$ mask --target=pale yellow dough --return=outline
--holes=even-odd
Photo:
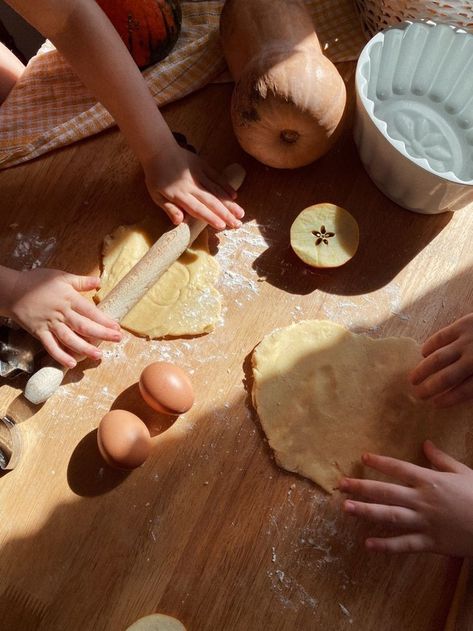
[[[221,312],[221,294],[214,288],[219,274],[219,265],[209,253],[207,233],[205,230],[196,241],[164,274],[122,321],[122,326],[138,335],[150,338],[202,334],[213,330]],[[107,294],[118,282],[142,257],[163,232],[155,218],[151,217],[139,224],[119,227],[110,235],[105,238],[103,248],[103,271],[101,279],[101,288],[97,295],[99,301],[104,298]]]
[[[290,240],[292,248],[299,258],[311,266],[321,268],[329,268],[338,267],[344,264],[354,256],[357,250],[359,242],[359,229],[356,221],[349,212],[338,206],[328,203],[322,203],[307,208],[300,213],[292,224],[290,232]]]
[[[407,375],[422,357],[418,344],[410,338],[373,339],[364,335],[352,334],[341,326],[328,321],[301,321],[274,332],[264,338],[253,353],[254,382],[252,396],[263,428],[279,465],[284,468],[310,478],[328,492],[333,492],[342,476],[376,477],[371,470],[364,471],[359,459],[364,452],[369,451],[425,464],[422,454],[422,443],[427,437],[462,462],[466,459],[466,437],[473,427],[471,406],[463,406],[441,411],[413,396]]]
[[[137,621],[129,627],[128,627],[126,631],[186,631],[186,629],[180,621],[172,617],[162,614],[153,614],[142,618]]]

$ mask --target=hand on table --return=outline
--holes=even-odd
[[[421,399],[433,399],[434,404],[440,407],[445,407],[457,404],[473,398],[473,314],[469,314],[439,331],[427,340],[422,349],[424,358],[411,374],[410,379],[415,388],[414,392]]]
[[[235,191],[219,174],[196,155],[180,147],[176,144],[174,149],[166,153],[164,159],[160,156],[155,158],[144,166],[147,187],[152,198],[167,214],[176,226],[184,220],[184,212],[204,221],[217,230],[222,230],[227,227],[238,228],[241,224],[240,220],[244,215],[243,209],[233,201],[237,196]]]
[[[424,453],[435,469],[426,468],[392,458],[369,454],[363,455],[363,464],[397,480],[402,484],[347,478],[341,481],[339,488],[342,492],[354,495],[361,500],[346,499],[342,507],[348,514],[393,527],[393,536],[366,539],[365,545],[368,549],[393,553],[404,552],[422,552],[426,551],[457,556],[473,556],[473,471],[434,446],[429,440],[424,443]]]
[[[79,276],[52,269],[37,269],[32,271],[20,272],[9,296],[9,307],[7,313],[13,320],[41,341],[48,353],[63,366],[73,368],[77,363],[70,352],[100,360],[101,354],[99,349],[87,340],[98,342],[103,340],[118,342],[121,338],[120,325],[103,313],[89,300],[78,293],[98,288],[100,281],[98,277]]]

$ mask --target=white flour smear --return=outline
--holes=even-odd
[[[316,590],[329,571],[331,581],[339,589],[341,601],[348,586],[355,583],[346,572],[346,562],[339,550],[351,550],[356,542],[340,527],[344,518],[341,513],[329,518],[320,515],[327,511],[330,498],[316,489],[305,488],[298,490],[295,483],[288,489],[286,502],[270,510],[266,533],[271,542],[267,573],[270,586],[282,607],[295,611],[305,608],[313,611],[314,615],[320,614],[319,608],[327,605],[321,602],[324,592],[323,585],[320,596]],[[301,525],[295,509],[299,505],[311,506],[311,517],[305,524]],[[337,610],[342,618],[350,618],[346,621],[352,624],[351,613],[343,603],[338,602]]]
[[[217,288],[221,290],[224,295],[228,292],[240,292],[244,290],[244,299],[251,301],[259,291],[259,280],[257,272],[252,267],[255,259],[268,248],[267,240],[261,235],[258,224],[253,220],[244,224],[237,230],[229,230],[221,235],[216,258],[221,268],[221,274]]]

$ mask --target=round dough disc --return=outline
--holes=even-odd
[[[319,268],[330,268],[342,266],[353,257],[357,250],[359,242],[359,230],[357,222],[347,210],[330,203],[321,203],[307,208],[300,213],[291,226],[290,235],[291,246],[299,258],[309,265]]]
[[[126,631],[186,631],[184,626],[178,619],[162,614],[152,614],[139,619],[129,627],[128,627]]]
[[[469,464],[471,450],[465,437],[471,435],[471,405],[441,409],[414,397],[407,375],[422,357],[418,344],[411,338],[374,338],[354,333],[331,321],[306,320],[269,333],[255,349],[252,359],[254,380],[251,396],[270,445],[280,466],[311,479],[331,494],[343,475],[351,477],[376,477],[374,470],[364,471],[361,460],[362,454],[368,451],[425,465],[422,453],[422,444],[427,437],[453,457]]]

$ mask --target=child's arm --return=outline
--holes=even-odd
[[[51,269],[38,269],[31,271],[20,272],[0,266],[0,315],[10,318],[40,340],[50,355],[62,365],[72,368],[77,364],[70,351],[98,360],[101,356],[101,351],[89,342],[105,340],[118,342],[121,338],[120,326],[103,313],[89,300],[77,292],[92,290],[98,288],[100,281],[98,277],[78,276]]]
[[[473,398],[473,313],[458,320],[449,326],[439,331],[425,342],[422,351],[425,359],[417,366],[411,374],[411,381],[415,387],[414,393],[421,399],[433,399],[434,404],[444,408]]]
[[[198,157],[179,147],[159,111],[140,72],[119,36],[106,16],[94,0],[6,0],[9,4],[46,37],[52,41],[80,78],[112,115],[124,134],[143,167],[149,192],[156,203],[163,208],[176,225],[184,219],[183,211],[204,220],[217,229],[239,226],[243,211],[233,200],[237,194],[216,172]]]
[[[15,84],[23,72],[25,67],[22,63],[7,47],[0,43],[0,104],[4,101]]]
[[[365,543],[368,549],[389,552],[422,552],[426,551],[457,556],[473,556],[473,471],[434,446],[429,440],[424,443],[424,452],[435,469],[428,469],[396,459],[370,454],[363,456],[364,464],[401,482],[401,484],[358,479],[342,479],[339,489],[369,502],[349,499],[344,502],[344,509],[348,514],[389,526],[393,529],[393,536],[367,539]]]

